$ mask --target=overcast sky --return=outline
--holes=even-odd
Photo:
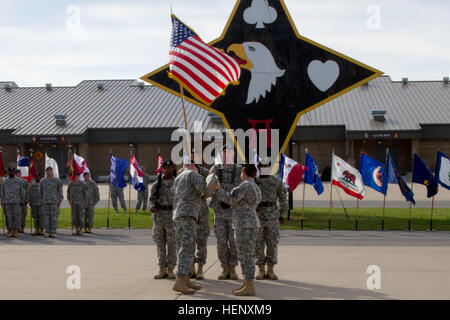
[[[173,0],[169,1],[153,0],[0,0],[0,81],[15,81],[20,86],[42,86],[46,83],[61,86],[73,86],[86,79],[137,79],[168,62],[168,47],[171,31],[170,16],[170,3],[178,17],[193,28],[207,42],[220,36],[234,5],[235,0]],[[284,0],[300,33],[304,36],[381,70],[397,81],[406,76],[413,80],[441,80],[445,76],[450,76],[450,0]]]

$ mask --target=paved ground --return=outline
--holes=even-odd
[[[284,230],[282,234],[279,256],[280,264],[276,267],[280,281],[260,281],[256,283],[257,294],[256,299],[450,299],[450,232],[405,232],[293,231]],[[215,237],[211,236],[209,240],[209,255],[205,280],[198,283],[204,288],[193,296],[179,296],[171,290],[172,280],[154,280],[153,276],[158,270],[156,263],[156,249],[149,230],[95,230],[94,234],[76,238],[69,234],[70,230],[61,230],[55,239],[34,238],[27,234],[18,239],[10,240],[0,237],[0,299],[235,299],[230,292],[240,285],[240,281],[221,281],[215,280],[221,269],[216,257]],[[66,270],[69,265],[78,265],[81,269],[81,290],[67,290],[66,285],[67,277]],[[366,281],[369,276],[366,271],[369,265],[378,265],[381,269],[381,290],[367,290]]]

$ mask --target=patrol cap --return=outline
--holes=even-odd
[[[53,168],[49,166],[50,167],[47,167],[45,171],[53,170]]]
[[[84,172],[83,177],[87,175],[91,175],[90,174],[89,172]]]
[[[21,170],[19,169],[15,169],[15,173],[21,173]]]
[[[76,172],[75,171],[74,176],[80,176],[80,173]]]
[[[12,166],[8,168],[8,172],[15,172],[16,170],[16,168]]]
[[[165,160],[167,161],[164,161],[162,166],[163,168],[166,167],[170,166],[174,166],[174,165],[173,161],[169,160]]]

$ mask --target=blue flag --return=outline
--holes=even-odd
[[[312,157],[307,153],[306,154],[306,161],[305,165],[307,168],[304,178],[304,182],[307,184],[313,185],[316,191],[319,196],[324,192],[324,188],[321,179],[319,175],[318,167],[316,163]]]
[[[427,187],[427,198],[431,198],[438,193],[438,185],[434,176],[432,172],[423,160],[415,153],[414,156],[414,160],[413,175],[412,182],[424,185]]]
[[[129,164],[129,161],[126,159],[122,159],[114,157],[111,153],[110,181],[110,183],[115,186],[119,188],[123,188],[127,186],[124,179],[124,175],[125,171]]]
[[[445,188],[449,190],[450,190],[450,159],[444,154],[442,152],[438,152],[437,163],[436,168],[436,172],[435,176],[437,181],[438,182]]]
[[[387,190],[388,186],[386,174],[385,165],[368,156],[364,154],[361,154],[360,163],[360,172],[362,176],[364,185],[365,185],[385,195],[387,194]]]
[[[400,188],[400,190],[403,195],[408,202],[412,202],[415,206],[414,194],[407,184],[405,182],[401,177],[389,153],[388,152],[387,159],[387,182],[390,184],[398,184]]]

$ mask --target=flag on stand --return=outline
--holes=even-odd
[[[240,64],[233,58],[219,50],[203,42],[198,35],[183,23],[176,17],[172,14],[172,33],[170,47],[169,77],[175,80],[197,99],[208,106],[221,95],[223,95],[229,84],[238,85],[241,72]]]
[[[45,153],[45,168],[51,167],[53,170],[54,177],[58,178],[59,180],[59,170],[57,162],[53,159],[48,157],[47,153]]]
[[[362,177],[364,185],[365,185],[385,195],[387,194],[388,185],[387,180],[385,166],[381,163],[363,153],[362,152],[360,160],[360,170]]]
[[[158,154],[158,164],[156,172],[157,175],[163,173],[163,163],[164,161],[160,154]]]
[[[318,167],[316,163],[312,157],[307,153],[306,154],[306,158],[305,165],[307,169],[306,169],[304,181],[306,184],[313,185],[316,191],[319,196],[324,192],[324,188],[320,177]]]
[[[2,156],[2,150],[0,150],[0,176],[6,173]]]
[[[291,193],[295,190],[302,180],[306,170],[306,167],[302,165],[291,159],[283,154],[281,154],[280,171],[280,177],[284,183],[288,185]]]
[[[129,164],[129,161],[126,159],[122,159],[114,157],[111,153],[110,158],[110,183],[115,186],[119,188],[123,188],[126,187],[126,182],[125,184],[124,175],[125,171]]]
[[[359,199],[363,199],[365,195],[365,190],[364,185],[361,174],[358,170],[354,168],[337,156],[333,155],[332,164],[332,172],[331,176],[332,180],[332,184],[341,188],[348,194]]]
[[[30,182],[32,181],[34,177],[36,177],[38,173],[36,168],[35,161],[34,157],[31,157],[30,161],[29,170],[28,182]]]
[[[134,155],[130,154],[130,182],[137,191],[144,191],[147,189],[146,188],[143,181],[144,175]]]
[[[415,183],[421,184],[427,186],[427,197],[430,198],[434,197],[438,192],[438,184],[431,170],[421,158],[415,153],[414,156],[413,177],[412,180]]]
[[[412,202],[415,206],[414,194],[413,192],[401,177],[389,153],[388,152],[387,159],[387,172],[386,174],[387,178],[387,182],[390,184],[398,184],[400,188],[400,190],[402,194],[408,202]]]
[[[29,162],[28,158],[20,156],[21,155],[17,154],[17,169],[21,171],[22,177],[23,178],[27,180],[29,175]]]
[[[437,162],[436,169],[436,180],[445,188],[450,190],[450,160],[446,155],[441,152],[438,152]]]

